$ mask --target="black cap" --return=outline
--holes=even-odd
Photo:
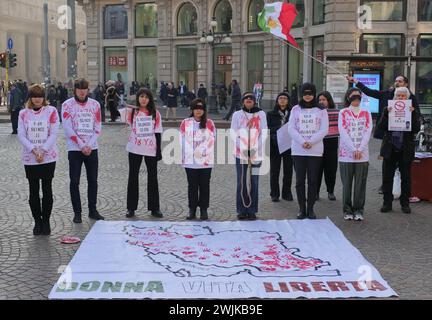
[[[304,83],[301,87],[301,95],[304,96],[306,94],[310,94],[316,97],[316,88],[314,84],[310,83]]]
[[[289,101],[291,100],[290,96],[288,92],[283,92],[279,93],[276,99],[276,103],[278,101],[279,97],[283,96],[287,97]]]

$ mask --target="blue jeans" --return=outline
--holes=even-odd
[[[261,165],[261,163],[256,164],[252,164],[251,186],[250,191],[250,198],[248,192],[248,187],[247,178],[250,173],[248,169],[248,164],[244,164],[240,163],[240,159],[236,158],[237,184],[237,188],[236,205],[238,214],[256,214],[258,211],[258,189],[259,177],[258,172],[256,172]]]

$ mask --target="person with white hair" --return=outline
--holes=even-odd
[[[383,114],[378,124],[379,127],[384,133],[383,141],[381,147],[380,154],[383,158],[383,205],[380,212],[388,212],[392,210],[393,194],[393,182],[396,169],[398,167],[401,175],[401,194],[399,199],[402,211],[407,214],[411,214],[411,209],[409,206],[409,199],[411,195],[411,164],[414,159],[415,152],[414,137],[420,129],[420,122],[419,118],[420,114],[417,108],[411,106],[409,110],[412,114],[411,121],[411,131],[388,131],[389,114],[391,107],[384,109]],[[393,100],[408,100],[411,96],[409,89],[405,87],[399,87],[395,89]]]

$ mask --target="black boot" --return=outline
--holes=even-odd
[[[82,222],[82,220],[81,213],[74,213],[74,215],[73,222],[77,224],[81,224]]]
[[[35,225],[33,231],[33,235],[37,236],[42,234],[42,220],[40,219],[35,219]]]
[[[127,219],[128,218],[131,218],[135,216],[135,211],[133,210],[128,210],[126,214]]]
[[[42,235],[51,235],[50,217],[51,215],[53,204],[53,199],[44,197],[42,201]]]
[[[160,210],[152,210],[151,213],[152,216],[158,218],[163,218],[163,215]]]
[[[44,219],[42,222],[42,230],[41,234],[44,235],[51,235],[51,229],[50,225],[49,216],[48,219]]]
[[[34,218],[35,224],[33,231],[34,236],[35,235],[41,235],[42,233],[42,212],[41,207],[40,200],[39,198],[37,199],[33,199],[29,200],[29,203],[33,218]]]
[[[200,208],[200,219],[203,220],[208,220],[208,214],[207,209]]]
[[[97,220],[105,220],[105,218],[101,215],[100,215],[98,211],[94,211],[96,212],[89,213],[89,218],[99,221]]]
[[[293,201],[293,196],[291,191],[290,190],[287,194],[282,196],[283,199],[287,201]]]
[[[307,218],[306,207],[305,205],[300,205],[300,212],[297,216],[297,220],[298,219],[302,220]]]
[[[194,209],[189,209],[189,216],[185,219],[190,220],[195,220],[196,218],[196,208]]]

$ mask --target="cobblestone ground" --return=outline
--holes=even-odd
[[[10,135],[10,124],[0,124],[0,299],[46,299],[53,285],[59,277],[58,268],[68,264],[79,246],[59,244],[60,237],[66,235],[78,236],[83,239],[93,224],[84,214],[83,225],[72,224],[72,211],[68,188],[68,170],[65,143],[62,133],[59,139],[61,154],[53,184],[55,198],[52,220],[52,237],[33,237],[32,232],[33,223],[28,204],[28,186],[20,159],[20,145],[15,136]],[[377,192],[380,182],[381,162],[377,160],[378,144],[375,139],[371,144],[371,162],[369,174],[365,222],[346,222],[342,219],[341,206],[341,184],[338,177],[335,193],[338,199],[335,203],[327,200],[324,185],[321,191],[321,199],[316,206],[316,212],[320,218],[328,217],[343,231],[345,235],[380,272],[402,299],[432,299],[432,204],[424,202],[412,205],[413,215],[402,214],[398,203],[394,203],[394,213],[378,213],[383,198]],[[124,220],[126,204],[127,164],[127,155],[124,149],[127,133],[124,126],[104,126],[100,142],[100,163],[98,209],[108,220]],[[168,220],[183,220],[187,214],[187,187],[186,176],[181,166],[160,164],[159,177],[161,200],[161,209]],[[235,168],[229,165],[219,165],[214,169],[211,184],[211,206],[209,210],[210,219],[214,221],[235,220]],[[259,215],[261,219],[294,219],[297,211],[296,202],[271,202],[269,195],[269,175],[260,177],[260,210]],[[144,168],[140,177],[141,197],[137,220],[151,220],[146,208],[146,177]],[[86,208],[86,179],[83,171],[81,186],[83,208]]]

